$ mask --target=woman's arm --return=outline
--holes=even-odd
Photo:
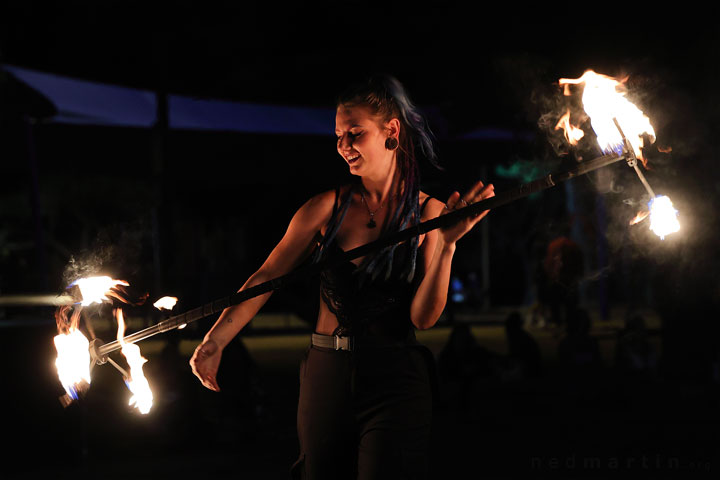
[[[445,243],[439,236],[438,230],[434,230],[427,233],[421,248],[422,260],[424,264],[424,275],[411,304],[410,314],[413,325],[420,330],[431,328],[443,312],[446,304],[452,261],[456,247],[455,243]],[[432,199],[427,208],[432,218],[439,216],[444,208],[442,202]]]
[[[316,236],[322,226],[329,220],[334,200],[334,192],[325,192],[314,197],[304,204],[293,217],[284,236],[259,269],[245,282],[240,291],[288,273],[297,267],[312,251],[316,242]],[[194,373],[207,388],[219,391],[216,378],[222,351],[239,332],[257,313],[270,297],[273,292],[269,292],[225,309],[211,329],[206,334],[203,341],[197,348],[190,362]]]
[[[428,232],[422,244],[420,253],[425,267],[425,273],[412,301],[410,311],[411,320],[415,327],[421,330],[430,328],[435,325],[446,305],[452,263],[457,241],[475,226],[488,212],[486,211],[476,217],[466,218],[449,227]],[[464,207],[463,201],[469,204],[494,196],[494,190],[491,184],[486,186],[481,182],[477,182],[462,198],[458,192],[454,192],[448,200],[447,207],[437,200],[431,199],[427,207],[429,218],[434,218],[456,208]]]

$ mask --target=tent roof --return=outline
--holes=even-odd
[[[146,128],[153,127],[157,122],[158,93],[152,91],[99,83],[46,73],[10,65],[0,67],[44,96],[57,107],[57,114],[49,120],[54,123]],[[335,109],[259,104],[209,99],[201,99],[176,95],[168,95],[168,124],[171,129],[183,129],[278,134],[321,135],[333,135]],[[493,140],[498,141],[527,140],[528,134],[497,128],[480,128],[459,137],[468,140]]]

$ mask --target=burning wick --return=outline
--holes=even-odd
[[[677,211],[673,206],[671,200],[666,196],[656,196],[648,202],[650,210],[639,212],[629,223],[629,225],[634,225],[644,220],[649,216],[651,224],[650,229],[663,240],[665,236],[680,230],[680,225],[677,216]]]
[[[157,301],[153,305],[160,310],[172,310],[179,299],[175,297],[164,296]],[[181,329],[185,328],[188,324],[183,324],[179,326],[178,325],[177,329]]]
[[[569,94],[569,84],[584,84],[582,98],[583,108],[591,120],[592,129],[596,134],[599,146],[605,153],[614,152],[621,154],[625,147],[625,143],[616,126],[618,121],[627,135],[633,153],[644,162],[641,151],[642,145],[642,135],[647,134],[653,143],[655,139],[655,132],[646,115],[636,106],[626,98],[626,88],[624,83],[606,75],[598,74],[591,70],[587,70],[579,79],[560,79],[559,84],[565,86],[565,95]]]
[[[650,215],[650,229],[663,240],[666,235],[679,231],[680,227],[677,217],[677,211],[674,207],[669,197],[665,196],[657,196],[649,201]]]
[[[584,131],[581,129],[574,126],[570,123],[570,110],[568,110],[559,120],[556,126],[555,125],[555,130],[559,130],[562,129],[565,135],[566,140],[572,145],[576,145],[584,136]]]
[[[158,300],[152,305],[159,310],[172,310],[176,304],[178,300],[176,297],[164,296]]]
[[[147,380],[144,375],[142,365],[148,361],[141,356],[139,347],[134,344],[124,342],[124,338],[125,324],[123,314],[121,309],[116,309],[115,314],[118,324],[117,340],[122,346],[121,352],[125,356],[130,368],[130,375],[125,380],[127,387],[133,394],[129,401],[128,405],[134,405],[143,414],[149,413],[153,403],[153,395]]]
[[[105,296],[112,288],[118,285],[129,286],[129,283],[122,280],[115,280],[108,276],[101,276],[97,277],[81,278],[72,283],[71,286],[76,285],[79,287],[82,297],[81,306],[87,306],[93,303],[100,303],[111,300]]]
[[[78,400],[78,393],[88,388],[90,381],[90,362],[89,343],[87,338],[78,330],[73,328],[66,334],[60,334],[54,337],[54,342],[58,355],[55,363],[60,381],[68,395],[74,400]]]

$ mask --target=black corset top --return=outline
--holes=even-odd
[[[336,267],[323,270],[320,274],[320,291],[322,300],[328,308],[336,317],[339,325],[334,334],[380,337],[385,339],[401,341],[414,331],[410,316],[410,306],[416,289],[424,275],[423,264],[419,252],[416,261],[414,280],[409,282],[403,273],[411,260],[412,251],[409,242],[403,242],[395,248],[392,259],[391,275],[387,278],[384,271],[374,278],[349,261],[343,262]],[[321,255],[328,258],[344,253],[334,237]],[[430,197],[428,197],[420,209],[421,213]]]

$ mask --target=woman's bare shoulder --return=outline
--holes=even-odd
[[[332,213],[335,202],[339,191],[339,195],[343,198],[350,185],[343,185],[335,189],[324,191],[315,195],[308,199],[300,209],[298,213],[306,218],[313,219],[321,223],[326,223]]]
[[[422,206],[426,200],[430,197],[426,204],[422,213],[422,218],[425,219],[433,218],[437,217],[445,206],[445,203],[421,191],[419,194],[419,202]]]

